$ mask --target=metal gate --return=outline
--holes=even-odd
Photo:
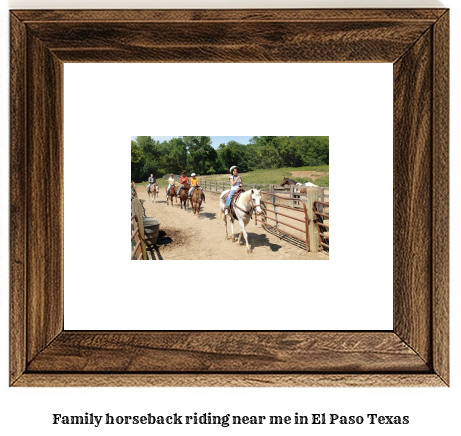
[[[276,230],[292,237],[305,243],[306,251],[309,251],[309,236],[308,227],[309,221],[306,204],[304,200],[298,198],[286,197],[268,192],[261,191],[261,194],[272,197],[272,202],[261,201],[261,208],[263,211],[264,216],[259,219],[263,226],[268,226]],[[291,202],[295,200],[300,202],[303,208],[295,208],[275,201],[276,198]],[[296,235],[280,228],[280,224],[299,231],[303,236]],[[279,208],[286,209],[297,212],[298,217],[288,215],[283,213],[278,210]],[[294,226],[292,222],[288,223],[285,221],[288,219],[302,223],[301,228]],[[258,221],[258,217],[255,213],[255,225]],[[267,220],[273,221],[273,224],[269,224]],[[280,220],[279,216],[283,217],[284,221]],[[268,216],[268,213],[269,213],[274,216]],[[271,204],[272,208],[267,207]]]

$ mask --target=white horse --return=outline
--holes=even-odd
[[[150,202],[154,202],[156,197],[158,197],[159,193],[159,187],[157,183],[155,183],[151,185],[149,192],[149,199],[152,201]]]
[[[296,186],[293,191],[295,194],[306,193],[308,193],[307,192],[306,188],[311,187],[318,187],[318,185],[316,185],[310,182],[305,182],[307,183],[302,184],[298,182],[295,186]]]
[[[245,228],[251,220],[251,215],[255,210],[258,215],[262,213],[261,206],[261,195],[260,190],[252,189],[241,194],[234,205],[234,210],[241,229],[238,240],[238,244],[241,245],[242,232],[246,242],[247,253],[252,253],[251,247],[248,242],[248,236]],[[225,203],[222,198],[226,192],[230,192],[227,190],[222,193],[220,197],[220,219],[223,219],[226,231],[226,235],[225,239],[228,240],[227,221],[227,217],[229,216],[231,223],[231,232],[232,230],[231,238],[232,242],[235,242],[235,236],[233,218],[229,215],[224,215]]]

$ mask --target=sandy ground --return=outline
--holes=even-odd
[[[241,246],[230,240],[225,240],[225,231],[224,222],[220,220],[219,205],[219,194],[206,192],[206,202],[202,207],[199,219],[190,208],[186,210],[180,208],[179,203],[172,206],[166,204],[165,188],[160,190],[160,195],[153,204],[148,198],[145,189],[138,188],[138,195],[140,199],[145,200],[144,205],[147,217],[155,217],[160,223],[160,236],[156,245],[150,250],[149,255],[155,260],[187,260],[191,259],[214,260],[288,260],[297,259],[328,260],[329,256],[323,252],[315,254],[306,252],[304,243],[294,238],[285,236],[278,237],[273,230],[266,231],[261,226],[259,219],[257,227],[253,219],[246,228],[253,253],[247,253],[243,236]],[[235,222],[234,226],[237,239],[240,232],[239,224]],[[230,237],[231,229],[228,219],[228,231]]]

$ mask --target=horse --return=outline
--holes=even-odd
[[[285,176],[280,186],[291,185],[295,185],[297,186],[293,191],[294,194],[307,193],[307,187],[317,187],[319,186],[309,182],[304,183],[306,184],[302,184],[286,177]],[[296,194],[295,197],[297,197]]]
[[[177,204],[176,187],[175,185],[171,185],[170,192],[169,190],[169,195],[167,195],[167,205],[169,205],[169,200],[171,200],[171,205],[174,206],[173,202],[173,198],[176,198],[176,206]],[[168,188],[167,189],[168,191]]]
[[[157,183],[155,183],[151,185],[149,189],[148,195],[152,202],[154,202],[156,197],[158,197],[159,193],[159,187]]]
[[[189,183],[185,183],[182,188],[179,196],[181,209],[184,202],[184,209],[187,209],[188,196],[189,188],[190,190],[190,185]]]
[[[197,186],[194,190],[191,197],[191,201],[190,204],[195,215],[196,211],[197,213],[198,219],[199,217],[200,209],[203,197],[203,194],[201,186]]]
[[[288,184],[289,185],[295,185],[299,184],[299,183],[292,179],[290,179],[286,177],[285,176],[280,186],[282,186],[282,187]]]
[[[252,253],[251,247],[248,242],[248,236],[245,228],[251,220],[252,214],[255,210],[257,214],[262,214],[261,205],[261,190],[253,189],[248,191],[241,193],[234,204],[234,212],[240,226],[241,231],[238,240],[238,245],[241,245],[242,232],[246,242],[247,253]],[[227,228],[227,216],[229,216],[231,223],[231,238],[232,242],[235,242],[235,235],[233,222],[234,218],[231,214],[227,215],[224,214],[225,202],[223,199],[224,194],[230,191],[224,191],[220,197],[220,217],[224,222],[226,233],[225,240],[229,240]]]

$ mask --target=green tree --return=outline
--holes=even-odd
[[[143,167],[145,163],[145,158],[141,150],[137,145],[136,141],[131,140],[131,179],[137,182],[142,181],[141,173]]]
[[[229,168],[235,165],[238,167],[240,172],[246,172],[250,170],[250,166],[248,161],[247,152],[247,147],[244,145],[235,141],[231,140],[226,144],[220,144],[217,151],[218,155],[226,170],[226,172],[229,171]]]
[[[217,158],[217,153],[211,144],[211,136],[184,136],[183,140],[187,147],[189,155],[188,164],[189,168],[196,173],[201,174],[208,174],[209,169],[213,167]]]

